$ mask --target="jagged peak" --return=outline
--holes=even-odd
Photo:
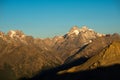
[[[73,35],[73,34],[77,35],[83,33],[81,34],[86,34],[87,35],[88,34],[89,36],[89,33],[93,34],[99,37],[105,36],[105,34],[96,33],[93,29],[89,29],[87,26],[83,26],[80,28],[77,26],[73,26],[67,34],[68,35]]]
[[[78,30],[81,32],[83,32],[88,31],[93,29],[90,29],[86,26],[81,26],[83,27]]]
[[[12,32],[17,34],[21,34],[24,35],[24,33],[20,30],[11,30],[7,33]]]
[[[26,36],[25,35],[22,31],[16,30],[10,30],[7,34],[8,36],[12,38],[17,37],[21,38],[20,37],[22,38]]]
[[[69,34],[74,34],[78,35],[79,33],[79,28],[77,26],[73,26],[68,33]]]
[[[76,34],[77,36],[80,32],[93,31],[94,33],[94,30],[90,29],[86,26],[82,26],[80,29],[78,26],[73,26],[68,33],[68,35],[72,34]]]
[[[81,30],[82,29],[90,29],[86,26],[82,26]]]
[[[73,26],[70,30],[70,31],[77,30],[80,28],[77,26]]]

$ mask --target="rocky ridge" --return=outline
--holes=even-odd
[[[109,66],[115,64],[120,64],[120,60],[119,62],[120,56],[120,39],[119,41],[115,41],[110,44],[110,45],[105,48],[99,53],[92,57],[87,61],[81,65],[75,66],[67,70],[65,70],[57,73],[61,73],[59,74],[64,73],[69,73],[78,72],[84,70],[94,69],[98,67],[102,67]]]
[[[119,34],[112,34],[114,35],[108,34],[102,34],[95,32],[95,31],[84,26],[81,28],[77,28],[79,27],[75,26],[71,28],[69,32],[62,36],[56,36],[53,38],[39,39],[41,38],[33,38],[32,36],[28,36],[26,35],[21,31],[17,30],[13,31],[13,30],[10,31],[6,34],[2,32],[0,32],[0,68],[1,70],[5,68],[6,65],[8,65],[13,72],[17,78],[24,77],[31,77],[36,74],[38,73],[38,71],[46,70],[47,69],[56,67],[61,65],[66,64],[66,65],[82,58],[89,59],[97,55],[102,51],[112,44],[115,41],[119,41],[120,39],[120,38]],[[81,62],[83,61],[79,62],[82,64],[83,63],[87,61]]]

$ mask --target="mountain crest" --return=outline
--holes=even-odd
[[[13,38],[17,37],[18,38],[24,38],[25,36],[23,32],[18,30],[11,30],[6,34],[10,37]]]
[[[90,29],[86,26],[84,26],[80,28],[76,26],[74,26],[74,28],[73,26],[67,34],[69,36],[75,37],[73,36],[76,35],[84,35],[84,37],[88,37],[86,36],[91,37],[89,36],[99,37],[106,36],[103,34],[98,33],[91,29]]]
[[[77,35],[82,32],[89,32],[87,31],[95,32],[91,29],[90,29],[86,26],[84,26],[80,28],[76,26],[72,27],[68,33],[69,34],[76,34]]]
[[[79,30],[80,32],[91,31],[93,29],[90,29],[86,26],[84,26],[80,29]]]
[[[78,35],[79,33],[79,28],[76,26],[75,26],[71,28],[69,32],[69,34],[74,34]]]

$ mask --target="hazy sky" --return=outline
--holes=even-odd
[[[10,30],[22,30],[25,34],[34,36],[35,37],[39,37],[43,38],[48,37],[52,37],[56,35],[62,35],[68,32],[71,27],[75,25],[76,25],[80,27],[84,25],[88,26],[88,27],[93,29],[98,32],[103,33],[113,33],[115,32],[120,33],[120,0],[0,0],[0,31],[6,32]]]

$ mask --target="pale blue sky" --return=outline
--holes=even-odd
[[[0,31],[6,32],[10,30],[22,30],[25,34],[34,36],[35,37],[42,37],[40,38],[52,37],[56,35],[62,35],[68,32],[69,30],[72,26],[76,25],[80,27],[84,25],[88,26],[88,27],[93,29],[98,32],[103,33],[113,33],[115,32],[120,33],[120,0],[0,0]]]

